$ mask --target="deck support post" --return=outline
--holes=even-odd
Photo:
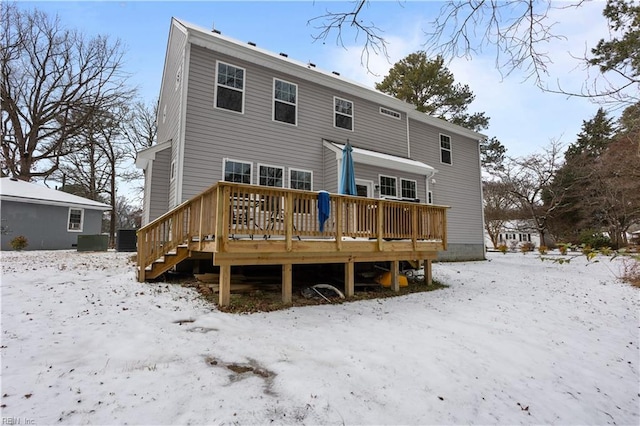
[[[394,292],[399,292],[399,260],[395,260],[391,262],[391,286]]]
[[[432,284],[432,260],[430,259],[425,259],[424,262],[424,284],[428,286]]]
[[[219,306],[227,306],[230,302],[230,292],[231,270],[231,266],[227,264],[222,264],[224,265],[220,265],[219,284]]]
[[[350,297],[354,296],[354,286],[355,288],[354,280],[355,282],[354,263],[352,262],[346,262],[345,265],[345,274],[344,278],[345,286],[345,296]]]
[[[282,302],[289,305],[292,301],[292,264],[282,264]]]

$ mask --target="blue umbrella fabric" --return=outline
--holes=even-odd
[[[355,178],[355,172],[353,158],[352,153],[353,149],[348,140],[347,143],[344,147],[343,152],[342,165],[340,187],[340,193],[342,194],[355,196],[357,193]]]
[[[328,191],[319,191],[318,196],[318,212],[319,228],[320,232],[324,232],[324,226],[326,221],[330,215],[330,199]]]

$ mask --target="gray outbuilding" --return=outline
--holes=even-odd
[[[28,245],[24,250],[45,250],[72,249],[77,247],[78,235],[96,235],[101,233],[102,219],[104,211],[111,210],[109,205],[36,184],[6,177],[0,179],[0,211],[2,231],[1,240],[1,250],[12,250],[11,241],[18,236],[23,236],[27,239]]]

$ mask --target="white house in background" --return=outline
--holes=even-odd
[[[78,235],[98,235],[101,231],[103,212],[111,209],[109,205],[32,183],[6,177],[0,179],[1,224],[2,228],[1,245],[1,250],[12,250],[10,241],[17,236],[25,236],[28,243],[26,250],[44,250],[71,249],[77,246]]]
[[[519,249],[523,244],[532,243],[536,248],[540,247],[540,236],[532,221],[524,220],[515,221],[509,221],[504,224],[498,236],[498,245],[504,244],[511,249]],[[485,231],[485,244],[488,249],[492,250],[494,247],[489,234]]]

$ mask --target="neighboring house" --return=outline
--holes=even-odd
[[[78,235],[95,235],[101,232],[103,212],[110,209],[108,205],[36,184],[6,177],[0,179],[1,223],[2,227],[1,244],[2,250],[12,250],[10,241],[17,236],[25,236],[28,243],[26,250],[42,250],[71,249],[77,246]]]
[[[285,53],[276,54],[257,47],[254,43],[243,43],[174,18],[171,22],[158,109],[158,144],[139,153],[136,164],[145,171],[145,188],[143,224],[148,223],[220,181],[338,193],[343,147],[348,141],[353,147],[358,195],[374,198],[386,198],[449,206],[447,213],[447,251],[439,253],[439,258],[457,260],[484,259],[484,244],[479,142],[484,135],[416,111],[414,106],[330,72],[322,71],[313,64],[291,60]]]
[[[517,249],[523,245],[530,243],[536,248],[540,247],[540,236],[536,228],[531,221],[525,220],[516,220],[512,221],[509,221],[504,224],[498,235],[498,246],[503,244],[512,249]],[[485,230],[485,244],[488,249],[494,249],[494,247],[490,237]],[[551,238],[547,234],[547,239]]]

